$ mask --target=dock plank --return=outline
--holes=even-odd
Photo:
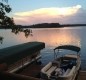
[[[33,63],[27,66],[23,69],[17,72],[17,74],[29,76],[37,78],[41,77],[40,76],[40,70],[42,69],[43,65],[35,64],[37,63]]]
[[[86,71],[80,71],[78,76],[77,80],[86,80]]]

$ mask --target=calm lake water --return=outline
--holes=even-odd
[[[2,44],[0,44],[0,49],[11,46],[19,44],[33,41],[37,41],[44,42],[46,46],[45,45],[45,49],[42,50],[41,53],[42,57],[41,60],[42,60],[44,65],[48,63],[50,61],[54,59],[53,56],[53,52],[54,54],[53,50],[56,46],[68,44],[76,45],[80,47],[81,47],[81,57],[82,63],[81,68],[84,70],[86,70],[86,27],[74,27],[76,28],[70,27],[71,28],[66,27],[65,28],[61,28],[55,29],[56,28],[52,29],[32,29],[32,34],[30,35],[26,38],[24,34],[25,33],[20,33],[16,35],[15,34],[10,31],[12,30],[0,30],[0,36],[3,36],[4,38]]]

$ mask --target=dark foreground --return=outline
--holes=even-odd
[[[15,73],[22,75],[29,76],[36,78],[40,78],[40,71],[43,67],[43,65],[39,63],[33,63],[27,66],[21,70]],[[82,71],[80,70],[76,78],[76,80],[86,80],[86,71]]]
[[[28,65],[24,68],[16,72],[17,74],[29,76],[37,78],[40,78],[40,71],[43,67],[42,63],[40,62],[36,63],[38,62],[34,62]]]
[[[37,63],[33,63],[29,65],[22,69],[17,72],[15,73],[17,74],[13,73],[1,72],[0,73],[0,80],[43,80],[41,79],[40,78],[40,71],[43,66],[42,64]],[[79,71],[79,75],[78,73],[76,80],[86,80],[86,71]]]

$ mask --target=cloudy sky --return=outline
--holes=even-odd
[[[86,23],[86,3],[85,5],[86,0],[24,0],[26,1],[22,0],[9,0],[9,4],[10,4],[12,8],[12,12],[11,15],[14,19],[16,24],[27,25],[35,24],[40,23],[56,23],[56,22],[61,24],[80,23]]]

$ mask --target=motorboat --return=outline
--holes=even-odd
[[[81,63],[80,54],[80,49],[81,51],[80,47],[72,45],[62,45],[60,46],[59,46],[55,48],[54,49],[54,59],[55,60],[51,61],[41,69],[41,78],[45,80],[75,80],[76,77],[80,68]],[[64,55],[59,55],[61,53]]]

